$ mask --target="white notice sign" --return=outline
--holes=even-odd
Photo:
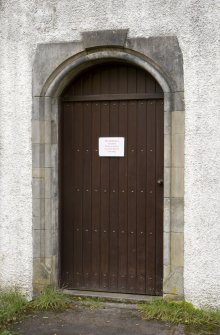
[[[99,140],[99,156],[102,157],[124,157],[124,137],[100,137]]]

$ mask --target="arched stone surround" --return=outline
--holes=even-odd
[[[59,155],[59,98],[64,88],[80,71],[99,63],[115,59],[141,67],[154,76],[161,86],[164,92],[164,114],[165,118],[164,135],[164,235],[164,282],[163,289],[164,295],[175,295],[179,297],[183,296],[183,250],[184,246],[183,231],[184,169],[184,100],[182,55],[176,37],[157,37],[128,39],[126,29],[116,31],[82,32],[82,40],[68,43],[42,44],[38,46],[33,69],[33,102],[32,125],[33,177],[33,248],[34,252],[33,259],[33,285],[35,294],[48,284],[59,285]]]

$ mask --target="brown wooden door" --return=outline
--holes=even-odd
[[[138,68],[128,65],[111,63],[102,65],[84,73],[72,82],[65,91],[62,98],[62,163],[61,168],[62,174],[61,265],[61,285],[71,289],[94,290],[142,294],[160,295],[162,291],[163,265],[163,114],[163,92],[157,83],[149,74]],[[98,146],[98,137],[125,137],[125,157],[99,157]]]

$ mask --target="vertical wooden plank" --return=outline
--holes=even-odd
[[[162,293],[163,268],[163,184],[157,184],[156,189],[156,219],[155,217],[156,223],[156,294],[161,295]],[[164,152],[164,108],[162,99],[161,100],[156,101],[156,180],[163,180],[164,170],[164,158],[163,160]]]
[[[91,73],[87,73],[84,77],[82,81],[82,95],[90,95],[92,92],[92,75]]]
[[[120,66],[118,70],[118,93],[127,93],[127,67],[125,66]]]
[[[100,159],[98,153],[98,139],[100,135],[100,103],[93,101],[92,104],[92,122],[91,126],[92,128],[92,193],[91,191],[92,197],[92,277],[91,288],[95,289],[99,289],[100,283]],[[101,71],[94,70],[92,73],[92,92],[100,92],[100,81]]]
[[[147,257],[146,265],[147,275],[147,294],[155,295],[155,256],[155,226],[156,196],[155,192],[156,174],[156,151],[155,142],[156,134],[155,130],[156,126],[155,107],[155,101],[150,99],[147,103],[147,182],[146,213],[147,225],[146,229],[147,235],[147,243],[146,247]]]
[[[91,257],[91,240],[92,236],[91,231],[92,227],[91,222],[91,195],[92,197],[91,190],[92,185],[91,182],[91,153],[92,149],[91,142],[92,144],[91,131],[92,128],[91,125],[92,120],[91,105],[90,101],[83,104],[84,109],[83,114],[83,122],[84,124],[83,133],[83,189],[84,187],[83,194],[83,266],[84,284],[85,288],[89,288],[91,281],[91,264],[92,266]]]
[[[103,68],[102,69],[100,75],[100,83],[101,81],[100,90],[101,94],[108,94],[109,92],[109,68],[108,66]],[[97,90],[96,91],[97,93]]]
[[[128,104],[128,284],[127,288],[129,293],[136,293],[137,277],[137,190],[136,186],[137,180],[137,133],[136,129],[137,125],[137,110],[136,101],[129,101]],[[128,93],[137,93],[137,69],[130,66],[128,69]]]
[[[146,274],[146,211],[145,207],[146,199],[146,144],[146,113],[146,101],[138,101],[137,120],[137,183],[137,293],[144,294],[146,291],[146,284],[145,280]]]
[[[71,288],[73,285],[73,238],[74,234],[73,219],[73,176],[72,172],[73,166],[73,141],[72,136],[73,114],[72,103],[63,103],[62,124],[62,152],[63,156],[62,163],[62,225],[62,279],[62,285],[67,285]]]
[[[99,69],[98,71],[98,67],[96,71],[94,70],[91,74],[91,94],[95,94],[97,95],[101,93],[101,74]]]
[[[82,95],[82,78],[80,78],[76,79],[73,83],[73,88],[72,90],[74,95]]]
[[[145,77],[145,72],[141,69],[137,69],[137,93],[144,93],[146,92]]]
[[[128,67],[127,72],[127,78],[128,82],[127,83],[128,93],[136,93],[137,89],[137,84],[136,79],[137,81],[136,74],[136,70],[137,72],[136,68],[132,67]]]
[[[137,193],[136,184],[137,167],[136,164],[136,142],[137,132],[136,134],[137,123],[136,125],[137,120],[136,101],[129,101],[128,104],[128,289],[127,287],[129,293],[136,293],[136,263],[137,251],[136,238],[137,234],[136,229],[137,210],[136,205],[136,191]]]
[[[127,241],[128,235],[127,218],[128,220],[127,213],[128,210],[127,205],[127,198],[128,194],[127,181],[127,102],[122,100],[119,104],[119,135],[125,138],[125,156],[119,159],[119,219],[118,234],[119,238],[118,243],[118,288],[119,292],[127,292],[127,267],[128,257],[127,253],[128,247]]]
[[[119,159],[112,157],[110,159],[109,171],[110,193],[109,205],[110,209],[110,217],[109,226],[110,232],[109,236],[110,240],[109,244],[110,246],[109,254],[110,278],[110,289],[113,291],[117,291],[118,285],[118,209],[119,211],[118,204],[118,169]],[[110,102],[110,136],[118,136],[118,102]]]
[[[99,289],[100,283],[100,158],[98,155],[98,139],[100,135],[100,102],[93,102],[92,105],[92,193],[92,253],[92,280],[91,284],[93,289]]]
[[[101,177],[101,188],[100,186],[101,191],[100,216],[101,216],[100,220],[101,240],[101,261],[100,267],[101,265],[100,274],[100,287],[103,291],[107,291],[109,288],[109,235],[110,231],[109,226],[109,186],[110,188],[109,181],[109,158],[107,157],[100,158],[101,170],[100,179]],[[101,105],[101,136],[104,137],[109,136],[109,103],[104,101]]]
[[[118,93],[118,68],[116,67],[111,67],[109,71],[109,92],[110,94],[114,94]]]
[[[74,227],[74,244],[73,242],[74,254],[73,262],[74,270],[74,287],[79,288],[81,285],[83,279],[82,274],[83,271],[82,266],[82,217],[82,206],[83,186],[82,179],[83,149],[83,103],[73,103],[73,114],[74,118],[72,126],[73,146],[72,151],[73,149],[74,165],[72,172],[74,182],[73,189],[73,193],[72,195],[73,199],[73,203],[72,203],[74,215],[73,217]],[[71,150],[68,154],[71,155]],[[67,180],[68,184],[70,182]]]
[[[145,73],[146,83],[146,93],[155,93],[155,80],[149,73]]]

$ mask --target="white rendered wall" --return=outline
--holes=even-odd
[[[37,43],[68,41],[80,39],[80,31],[129,28],[129,37],[142,37],[176,35],[183,53],[186,113],[185,166],[185,274],[185,298],[197,305],[205,305],[220,306],[220,93],[220,49],[219,45],[220,13],[217,0],[187,0],[183,1],[157,0],[107,0],[103,1],[85,0],[2,0],[0,4],[0,207],[0,286],[14,285],[22,289],[26,294],[31,295],[32,287],[32,222],[31,179],[32,170],[31,131],[32,97],[32,65]]]

